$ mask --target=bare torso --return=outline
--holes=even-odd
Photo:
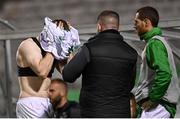
[[[20,93],[19,98],[30,97],[48,97],[48,88],[50,84],[50,80],[51,79],[47,78],[43,80],[36,77],[20,77],[18,78],[20,87]]]
[[[25,76],[21,77],[18,77],[20,89],[20,93],[19,98],[30,97],[48,97],[48,88],[50,84],[50,78],[45,78],[43,79],[42,77],[34,76]],[[19,47],[17,51],[16,57],[17,63],[18,66],[21,67],[30,67],[28,63],[26,61],[24,57],[24,54],[22,52],[22,48],[24,51],[24,48],[27,43],[22,43],[25,42],[31,42],[29,43],[33,42],[32,39],[28,39],[30,40],[23,41]],[[41,51],[39,47],[34,43],[35,44],[31,43],[34,45],[33,51],[34,50],[33,52],[39,52],[39,53],[41,56],[42,59]],[[40,56],[36,57],[39,58],[39,57]]]

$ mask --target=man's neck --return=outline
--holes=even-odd
[[[62,97],[60,102],[59,103],[56,108],[60,108],[64,106],[67,102],[67,98],[63,97]]]

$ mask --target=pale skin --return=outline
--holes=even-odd
[[[52,67],[54,60],[54,56],[50,53],[47,52],[45,56],[43,57],[41,53],[41,50],[38,45],[34,42],[32,38],[28,38],[22,42],[18,48],[16,56],[16,61],[18,66],[21,67],[29,67],[37,74],[36,78],[35,76],[28,76],[18,77],[20,89],[20,93],[19,98],[30,97],[43,97],[47,98],[48,96],[48,89],[51,82],[50,78],[48,77],[47,77]],[[59,72],[62,70],[63,65],[59,63],[58,64],[56,67]],[[62,29],[63,29],[63,23],[61,22],[59,22],[58,26]]]
[[[138,34],[139,35],[149,31],[153,28],[151,23],[149,19],[145,18],[144,20],[140,20],[139,17],[139,13],[136,13],[134,20],[134,27]]]
[[[30,38],[28,38],[22,42],[18,48],[16,56],[17,65],[20,67],[29,67],[37,74],[36,78],[35,76],[28,76],[18,77],[20,88],[20,93],[19,98],[30,97],[43,97],[47,98],[48,96],[48,88],[50,84],[51,81],[49,77],[47,77],[50,71],[54,61],[54,58],[52,54],[47,52],[45,56],[46,57],[42,57],[41,50],[34,41]],[[60,63],[56,68],[57,68],[59,72],[61,68]]]
[[[59,108],[64,106],[64,105],[67,101],[67,88],[63,85],[65,84],[56,83],[58,82],[54,82],[50,84],[49,89],[49,96],[51,103],[54,103],[56,97],[59,96],[61,97],[61,101],[58,103],[56,108]]]
[[[46,77],[51,69],[54,59],[53,55],[51,53],[47,53],[44,58],[42,57],[40,48],[38,47],[34,41],[30,38],[29,38],[27,39],[21,43],[17,51],[16,57],[17,65],[21,67],[29,67],[39,76],[35,77],[31,76],[18,77],[20,88],[20,98],[36,96],[34,97],[45,97],[49,96],[47,94],[48,87],[50,83],[50,79]]]

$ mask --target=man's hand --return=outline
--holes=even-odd
[[[74,53],[70,53],[69,57],[67,61],[68,64],[69,62],[75,55]]]
[[[130,100],[130,104],[131,114],[131,118],[135,118],[136,116],[136,101],[134,96],[133,93]]]
[[[67,60],[69,59],[66,59],[58,61],[58,65],[56,67],[58,71],[62,74],[62,71],[64,67],[67,63]]]
[[[146,111],[148,111],[157,107],[158,105],[158,103],[150,101],[149,99],[148,101],[146,101],[142,104],[141,108]]]

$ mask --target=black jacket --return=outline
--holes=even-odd
[[[80,107],[78,103],[73,101],[68,101],[64,106],[55,110],[54,114],[54,118],[80,118]]]
[[[107,30],[98,34],[94,37],[90,39],[87,43],[85,43],[80,52],[72,59],[68,65],[66,65],[63,71],[63,77],[65,81],[72,82],[76,80],[76,78],[82,74],[82,86],[80,96],[80,102],[82,118],[83,117],[130,117],[130,92],[134,85],[135,76],[136,70],[137,52],[125,42],[124,43],[123,38],[118,31],[112,30]]]

